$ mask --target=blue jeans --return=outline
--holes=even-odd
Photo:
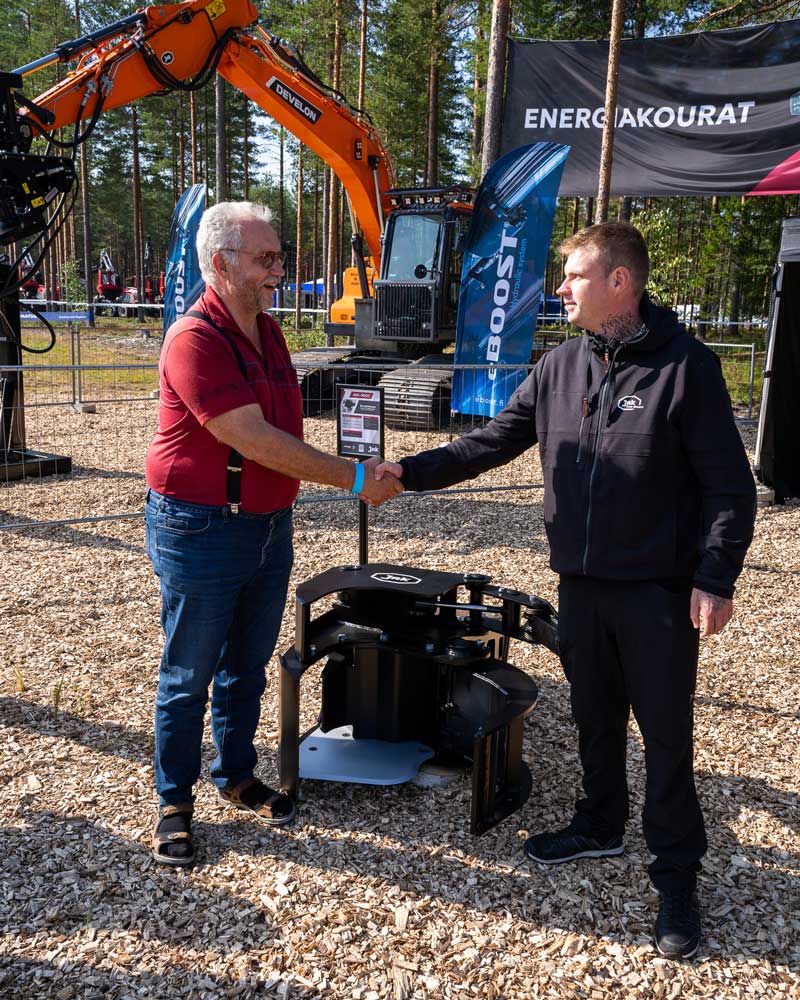
[[[204,714],[212,681],[211,728],[217,754],[209,772],[217,788],[251,778],[257,759],[254,740],[260,714],[260,700],[265,688],[265,667],[273,652],[282,619],[293,558],[291,508],[284,508],[268,514],[230,514],[228,507],[214,507],[175,500],[148,489],[145,515],[147,552],[160,583],[162,598],[161,620],[165,635],[155,713],[155,782],[162,806],[192,801],[192,789],[200,774]]]

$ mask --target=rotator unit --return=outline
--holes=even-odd
[[[476,836],[492,828],[528,801],[532,785],[531,771],[522,760],[523,724],[539,697],[536,685],[527,674],[507,662],[511,638],[557,650],[557,616],[551,605],[536,596],[491,584],[490,576],[474,573],[460,574],[381,564],[335,567],[298,586],[296,594],[296,642],[281,658],[279,762],[281,786],[294,796],[300,778],[389,785],[413,779],[423,761],[436,757],[462,762],[472,769],[471,832]],[[319,725],[300,734],[300,680],[310,666],[324,659]],[[327,609],[312,618],[312,610],[323,600]]]

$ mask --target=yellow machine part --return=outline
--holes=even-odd
[[[358,274],[358,269],[354,267],[345,268],[343,275],[342,290],[343,294],[332,304],[330,311],[330,323],[355,323],[355,300],[363,297]],[[377,271],[373,265],[367,264],[367,276],[370,295],[374,294],[373,287],[373,281]]]

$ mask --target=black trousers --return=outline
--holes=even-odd
[[[644,836],[655,859],[648,870],[653,883],[659,891],[693,886],[707,845],[703,819],[696,793],[693,770],[693,702],[698,662],[698,635],[689,618],[691,581],[620,581],[562,576],[559,586],[559,635],[563,667],[571,688],[572,712],[578,728],[585,797],[577,801],[573,830],[605,840],[622,833],[629,815],[626,763],[627,725],[631,707],[644,739],[646,769],[646,793],[642,819]]]

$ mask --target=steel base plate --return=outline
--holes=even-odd
[[[414,779],[422,763],[434,756],[433,749],[418,742],[390,742],[378,740],[353,740],[351,726],[343,726],[324,733],[318,728],[306,736],[300,744],[299,774],[301,778],[364,784],[390,785],[403,783]]]
[[[71,473],[72,461],[70,457],[53,455],[27,449],[25,450],[16,450],[0,451],[0,482],[4,481],[8,482],[29,478],[41,478],[52,475]]]

